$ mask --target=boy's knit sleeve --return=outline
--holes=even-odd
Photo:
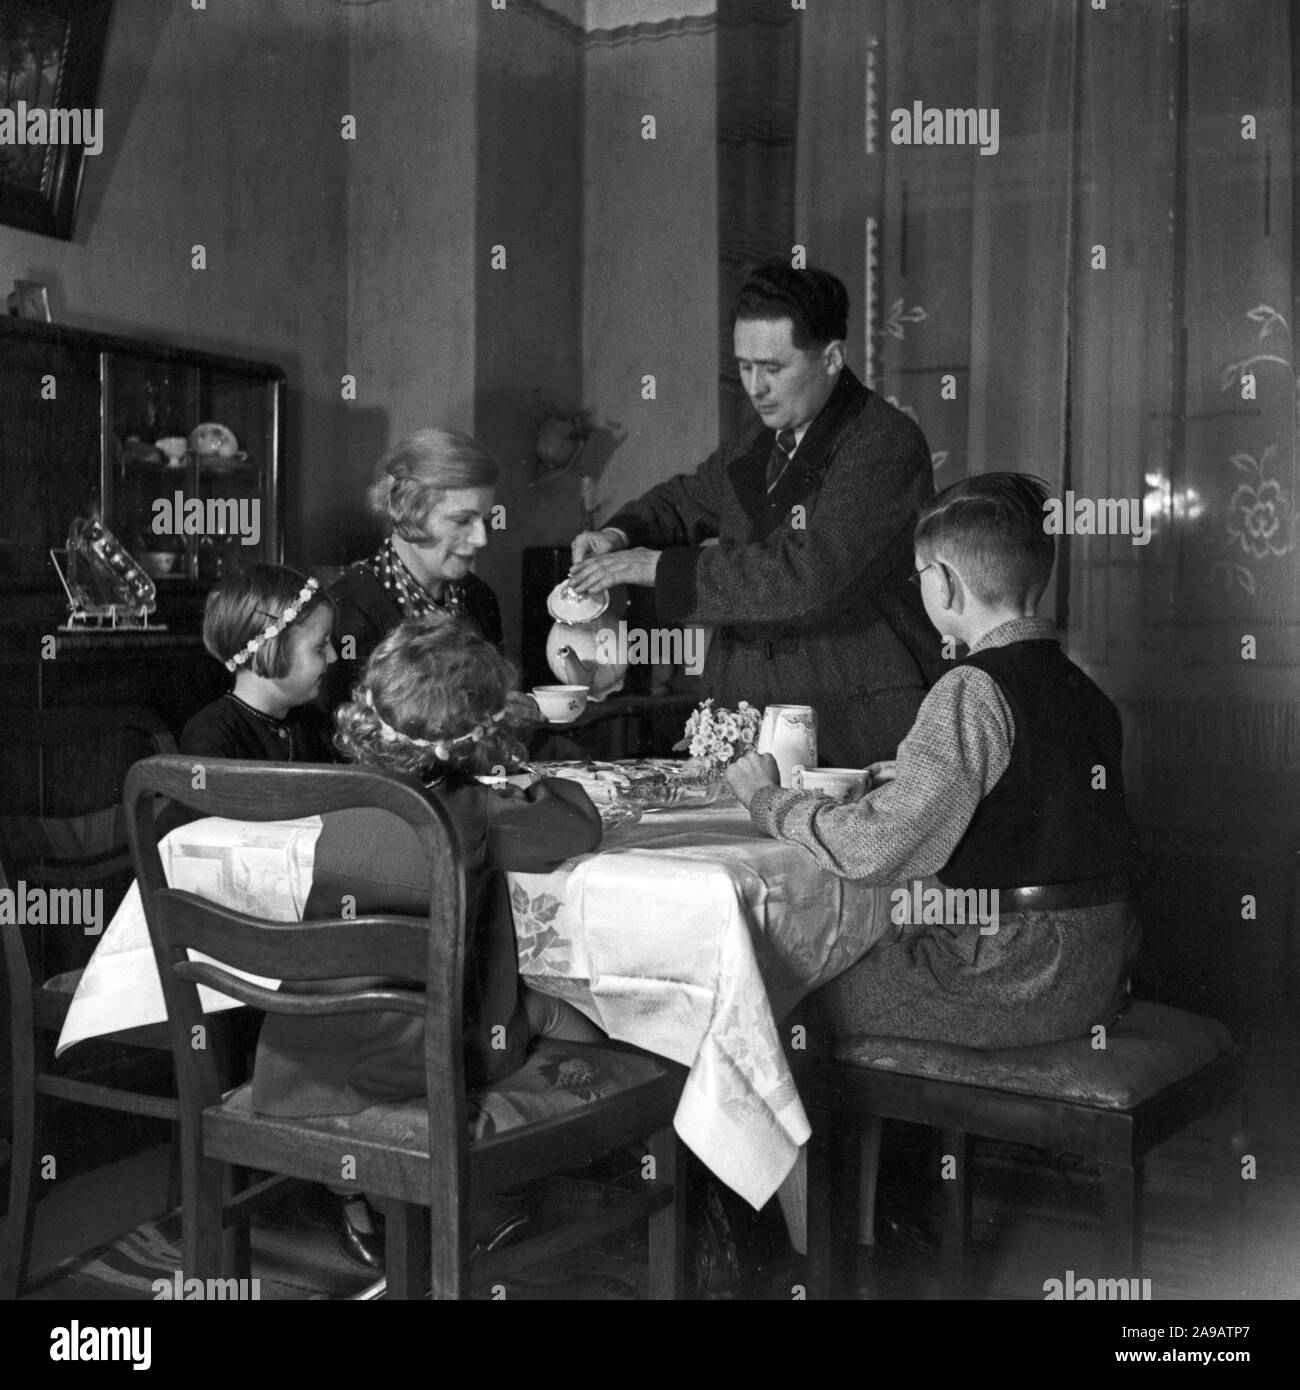
[[[843,877],[880,883],[933,874],[944,866],[967,830],[980,800],[994,787],[1009,765],[1014,729],[1010,710],[994,679],[976,667],[961,666],[946,674],[927,694],[912,730],[898,747],[895,780],[846,805],[816,794],[777,788],[762,788],[750,806],[752,822],[769,836],[805,846],[823,866]]]

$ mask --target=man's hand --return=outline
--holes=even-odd
[[[763,786],[780,786],[780,774],[778,765],[772,755],[749,752],[726,769],[724,775],[728,784],[738,799],[748,809],[754,797]]]
[[[896,762],[892,760],[874,762],[864,769],[869,778],[866,790],[870,791],[890,781],[895,780],[896,772]]]
[[[632,584],[653,587],[659,557],[662,552],[645,548],[609,551],[584,559],[573,567],[567,582],[576,591],[583,594],[601,593],[619,585]],[[598,537],[604,533],[584,533],[579,542],[593,534]]]
[[[602,555],[625,548],[626,543],[622,533],[611,529],[604,529],[596,531],[583,531],[571,542],[571,564],[576,566],[585,559]]]

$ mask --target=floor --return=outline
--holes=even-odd
[[[1250,1154],[1255,1159],[1242,1261],[1216,1260],[1208,1236],[1210,1129],[1193,1126],[1150,1157],[1147,1169],[1144,1270],[1154,1300],[1198,1298],[1289,1300],[1300,1298],[1300,1091],[1300,1011],[1291,1009],[1287,1017],[1244,1036],[1248,1054],[1251,1115]],[[1041,1300],[1050,1279],[1096,1277],[1100,1255],[1098,1191],[1090,1170],[1072,1160],[1004,1145],[982,1145],[976,1152],[970,1297],[985,1300]],[[145,1246],[161,1238],[152,1222],[166,1209],[168,1147],[158,1144],[53,1184],[39,1211],[32,1298],[135,1296],[47,1279],[57,1267],[135,1227],[146,1227]],[[930,1300],[937,1298],[937,1270],[928,1239],[936,1194],[915,1185],[908,1147],[927,1142],[922,1132],[897,1131],[887,1143],[881,1198],[884,1219],[876,1248],[861,1251],[856,1276],[841,1291],[847,1299]],[[326,1232],[296,1230],[292,1216],[264,1235],[261,1251],[276,1297],[348,1297],[371,1281],[336,1253]],[[788,1248],[772,1245],[768,1221],[767,1248],[754,1260],[755,1232],[737,1229],[742,1278],[717,1270],[708,1297],[790,1299],[800,1277],[800,1261]],[[637,1248],[626,1244],[594,1253],[581,1271],[554,1272],[524,1296],[574,1299],[638,1297]]]

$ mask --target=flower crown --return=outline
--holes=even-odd
[[[376,720],[383,741],[387,743],[398,742],[421,748],[431,748],[439,761],[445,762],[449,761],[451,750],[461,745],[478,743],[492,728],[506,717],[507,710],[503,709],[484,719],[463,735],[433,739],[420,738],[405,734],[389,725],[378,712],[371,693],[368,689],[364,696],[364,701]]]
[[[261,647],[278,636],[298,617],[303,608],[319,588],[318,582],[314,577],[308,579],[293,601],[284,610],[281,614],[224,663],[228,671],[234,672],[242,665],[250,661]]]

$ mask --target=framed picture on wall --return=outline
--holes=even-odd
[[[95,104],[113,0],[0,0],[0,223],[67,240],[72,237],[78,191],[86,152],[98,153],[104,141],[103,112]]]

